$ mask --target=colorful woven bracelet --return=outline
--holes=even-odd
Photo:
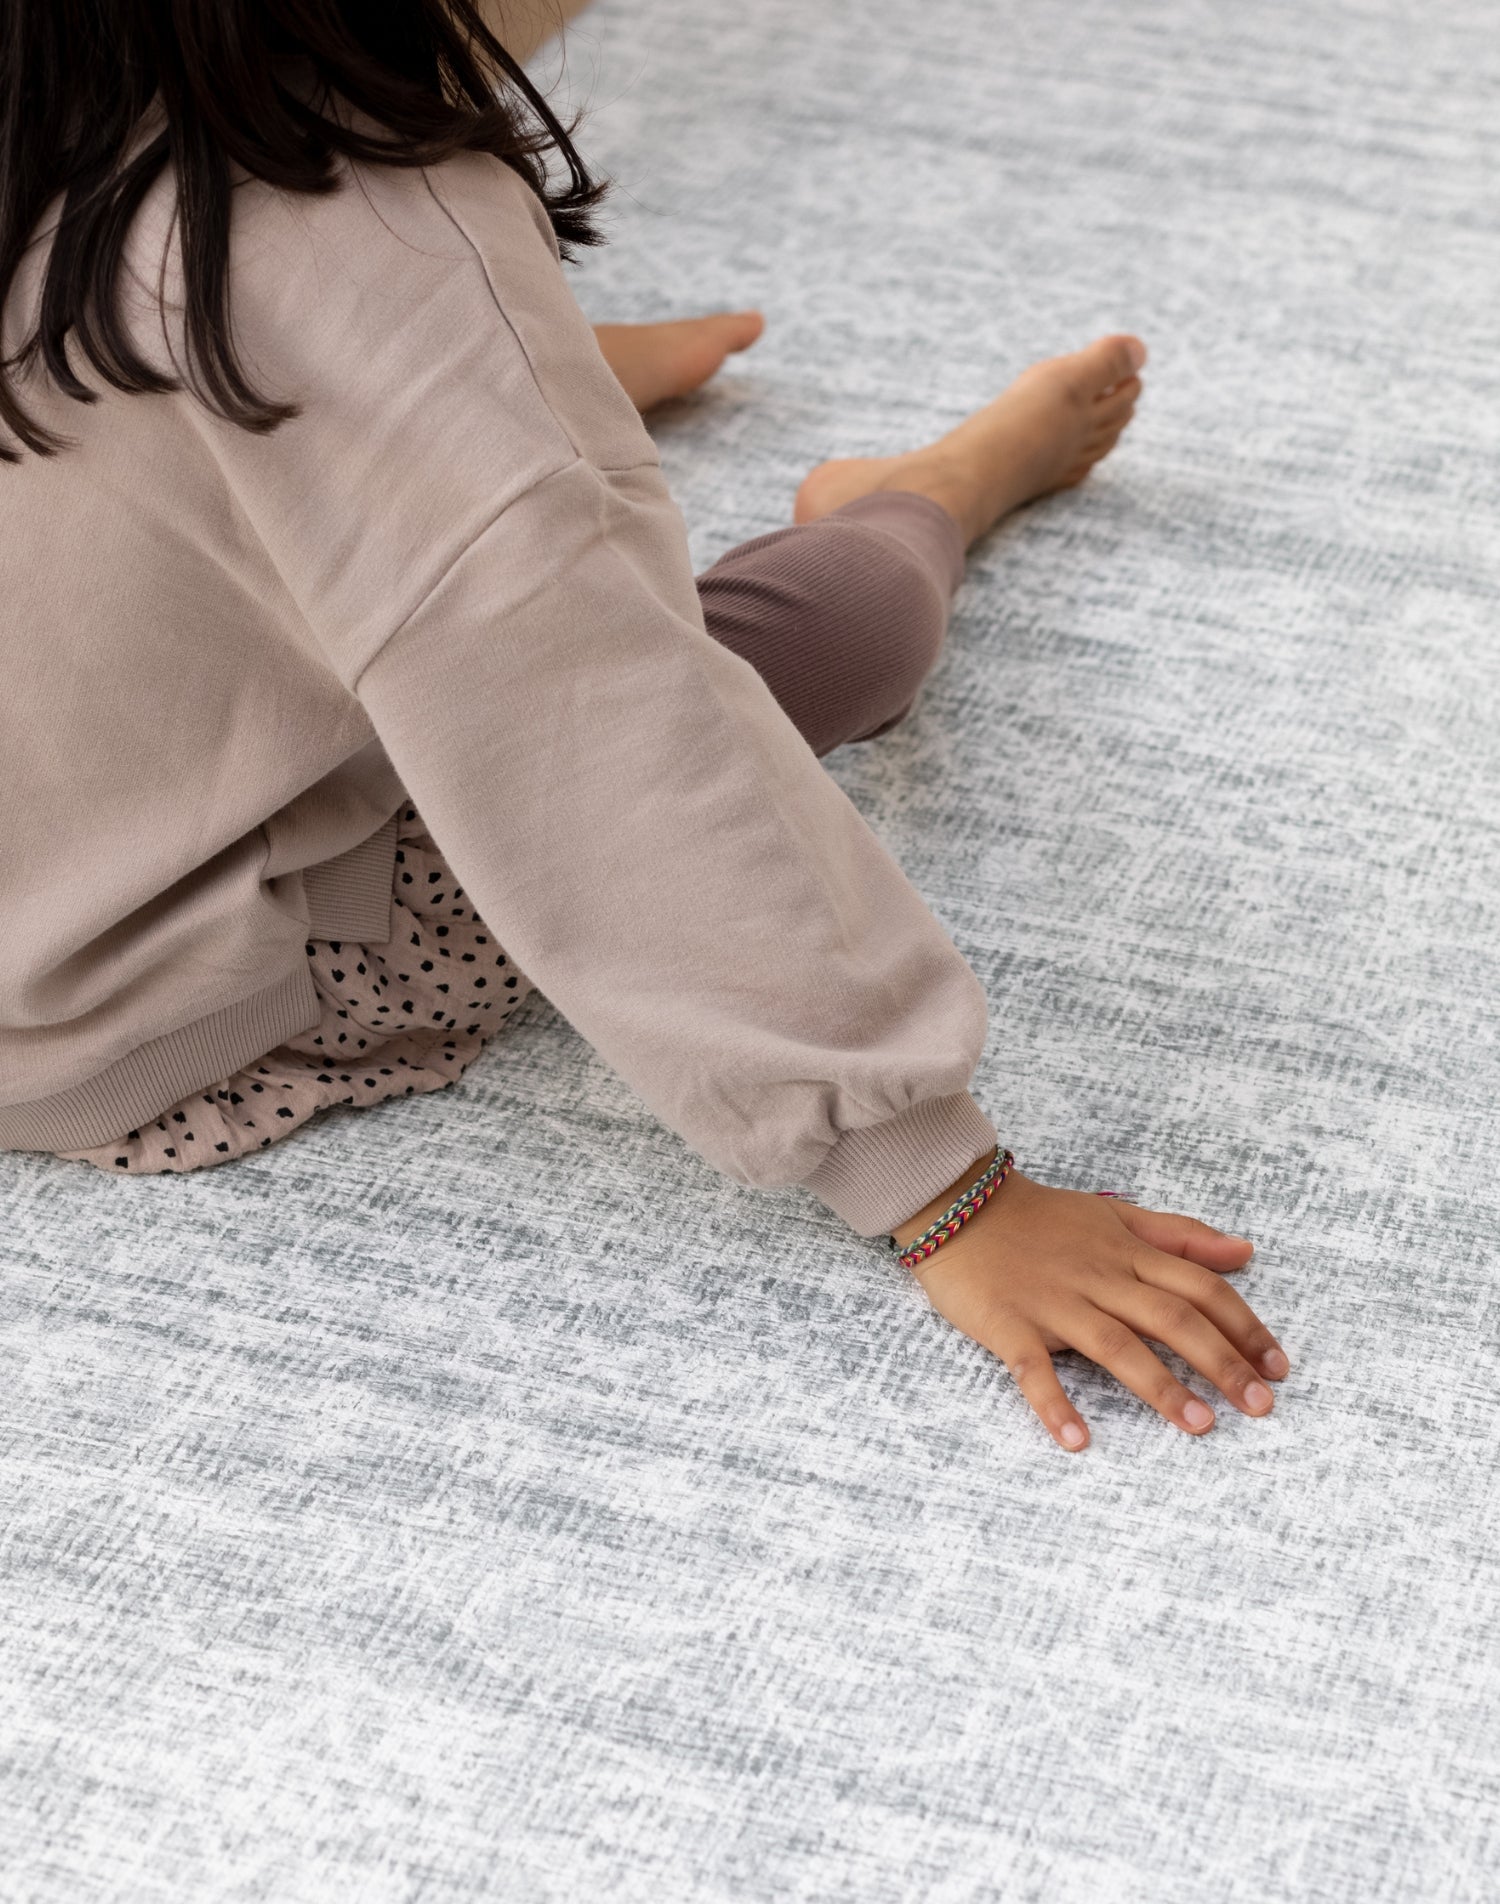
[[[913,1268],[951,1238],[994,1193],[1006,1179],[1015,1161],[1012,1152],[1005,1150],[997,1155],[979,1178],[920,1236],[902,1249],[893,1234],[890,1239],[891,1247],[899,1251],[898,1260],[904,1268]]]

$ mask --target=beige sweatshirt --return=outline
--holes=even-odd
[[[231,317],[255,387],[302,403],[303,416],[261,436],[220,420],[188,392],[125,397],[75,361],[101,401],[72,403],[32,372],[21,386],[32,412],[77,446],[0,472],[0,1148],[76,1150],[116,1136],[317,1022],[306,938],[388,938],[396,810],[410,797],[512,960],[661,1120],[716,1169],[747,1187],[805,1186],[862,1235],[888,1233],[998,1141],[968,1088],[988,1031],[983,988],[946,932],[752,668],[706,633],[682,519],[664,484],[655,447],[570,292],[541,200],[501,161],[470,153],[427,170],[342,165],[344,185],[329,197],[282,193],[246,178],[234,190]],[[170,178],[162,179],[132,229],[130,319],[155,362],[183,358]],[[55,209],[42,221],[0,330],[7,352],[28,332]]]

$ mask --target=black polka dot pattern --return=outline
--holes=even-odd
[[[465,896],[414,807],[404,807],[398,822],[391,937],[384,945],[310,939],[305,952],[322,1007],[320,1022],[240,1070],[183,1099],[127,1135],[87,1150],[57,1153],[117,1174],[181,1173],[227,1162],[283,1139],[322,1111],[346,1105],[358,1108],[453,1085],[532,988]]]

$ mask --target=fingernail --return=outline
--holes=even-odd
[[[1258,1413],[1270,1408],[1273,1402],[1272,1393],[1260,1382],[1252,1382],[1244,1389],[1244,1400],[1247,1407],[1253,1411]]]
[[[1211,1409],[1195,1396],[1187,1402],[1183,1410],[1183,1419],[1190,1428],[1198,1430],[1208,1427],[1213,1421],[1214,1417]]]
[[[1082,1447],[1086,1439],[1085,1431],[1077,1423],[1069,1422],[1060,1429],[1060,1436],[1063,1442],[1072,1449]]]
[[[1288,1357],[1278,1348],[1272,1348],[1263,1354],[1260,1360],[1260,1367],[1267,1376],[1277,1380],[1288,1372],[1289,1366]]]
[[[1139,371],[1147,361],[1147,352],[1145,346],[1137,340],[1133,340],[1128,348],[1128,353],[1134,369]]]

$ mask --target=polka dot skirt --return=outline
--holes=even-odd
[[[305,950],[323,1010],[318,1023],[250,1064],[180,1100],[139,1129],[85,1150],[53,1153],[119,1174],[183,1172],[223,1163],[283,1139],[321,1111],[339,1105],[361,1107],[454,1084],[532,988],[470,904],[414,808],[404,807],[398,822],[391,939],[373,947],[349,941],[309,940]]]

